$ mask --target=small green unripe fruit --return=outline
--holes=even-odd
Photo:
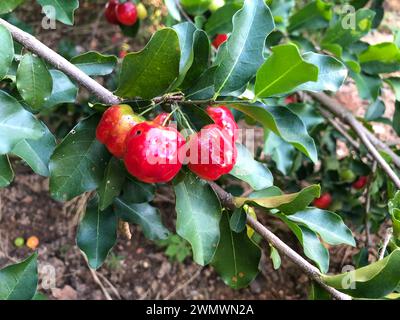
[[[225,1],[223,0],[213,0],[210,5],[209,8],[209,10],[213,12],[217,11],[217,10],[225,5]]]
[[[143,20],[147,18],[148,14],[146,7],[141,3],[140,2],[137,6],[137,12],[139,20]]]
[[[24,238],[20,237],[18,237],[14,240],[14,244],[16,247],[20,247],[24,246],[25,242]]]
[[[353,182],[355,180],[356,176],[352,170],[348,169],[347,169],[340,172],[340,177],[342,181],[349,182]]]

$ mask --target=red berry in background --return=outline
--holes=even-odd
[[[130,132],[127,139],[126,152],[124,159],[125,165],[129,173],[137,179],[146,183],[163,183],[171,181],[178,173],[182,167],[182,161],[180,155],[181,151],[186,142],[183,136],[174,128],[164,127],[154,122],[150,121],[141,123],[135,126]]]
[[[119,3],[118,0],[111,0],[107,2],[105,9],[105,17],[108,22],[112,24],[119,24],[119,22],[116,15],[116,8]]]
[[[218,179],[223,175],[228,174],[233,168],[236,163],[237,157],[237,151],[236,146],[232,143],[232,139],[220,126],[213,124],[204,127],[201,131],[193,135],[190,140],[188,154],[188,165],[189,169],[203,179],[213,181]]]
[[[135,24],[138,18],[137,10],[136,6],[133,2],[127,1],[127,2],[119,4],[116,8],[116,16],[119,22],[124,25],[129,26],[131,26]]]
[[[165,113],[160,113],[156,118],[152,120],[152,123],[156,124],[161,126],[166,125],[165,122],[169,117],[170,116],[169,113],[167,113],[163,112]]]
[[[124,57],[129,53],[127,51],[123,50],[122,49],[119,53],[119,58],[124,59],[122,58],[126,58]]]
[[[328,209],[332,202],[332,197],[330,193],[323,193],[320,198],[315,199],[313,203],[314,206],[320,209]]]
[[[368,181],[368,177],[366,176],[362,176],[358,178],[352,185],[353,188],[358,190],[363,189],[366,185]]]
[[[226,131],[232,139],[233,143],[235,143],[238,138],[239,134],[239,128],[236,122],[232,113],[226,106],[221,105],[219,106],[214,106],[216,107],[211,106],[207,107],[206,111],[208,115],[212,118],[214,122]]]
[[[213,42],[212,43],[213,46],[217,49],[225,42],[228,40],[228,35],[226,34],[218,34],[215,38]]]
[[[285,104],[297,103],[298,101],[297,96],[295,95],[291,95],[285,98]]]
[[[126,147],[126,139],[128,134],[135,125],[145,120],[143,118],[135,114],[129,105],[117,105],[109,108],[105,111],[99,124],[96,131],[96,137],[101,143],[105,144],[109,151],[116,157],[121,158],[124,156]]]

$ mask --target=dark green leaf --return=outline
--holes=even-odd
[[[28,258],[22,262],[17,264],[11,265],[1,270],[0,271],[0,300],[29,300],[33,298],[36,292],[38,282],[37,259],[37,253],[34,253]]]
[[[385,105],[382,100],[378,98],[378,99],[369,106],[365,114],[365,120],[370,121],[377,120],[382,117],[385,112]]]
[[[205,265],[211,262],[214,255],[220,239],[219,224],[221,217],[221,206],[216,195],[208,183],[202,180],[188,171],[182,180],[175,185],[177,220],[176,225],[177,233],[191,244],[193,251],[194,261],[201,265]]]
[[[103,178],[106,167],[110,158],[110,156],[105,147],[96,138],[95,134],[97,125],[100,119],[99,115],[94,115],[80,122],[64,139],[57,147],[51,158],[50,165],[50,190],[53,197],[58,200],[67,201],[85,192],[94,190],[99,187]]]
[[[274,24],[272,15],[269,9],[265,4],[264,0],[245,0],[244,7],[233,16],[233,31],[227,42],[220,49],[218,53],[217,59],[220,63],[216,71],[215,78],[215,87],[216,95],[226,95],[242,88],[249,82],[264,61],[263,50],[264,50],[266,37],[271,33],[274,28]]]
[[[321,0],[316,0],[309,3],[304,7],[291,16],[289,20],[289,26],[288,28],[289,32],[303,28],[316,29],[322,28],[328,25],[329,20],[332,18],[332,4],[325,2]]]
[[[0,26],[0,42],[2,45],[0,49],[0,80],[4,78],[7,74],[10,68],[14,58],[14,45],[12,37],[8,29],[3,26]],[[2,6],[0,3],[0,12],[2,11],[1,6]]]
[[[68,25],[73,25],[74,21],[74,12],[79,6],[79,0],[70,0],[66,1],[54,0],[36,0],[42,7],[52,7],[52,9],[44,10],[44,11],[49,19],[54,20],[56,19],[61,22]]]
[[[22,97],[34,111],[40,111],[43,107],[46,101],[51,96],[53,84],[51,75],[43,61],[38,57],[28,53],[23,56],[18,67],[16,78],[18,91]]]
[[[128,222],[140,225],[146,238],[153,240],[160,240],[168,238],[169,232],[162,223],[158,209],[154,208],[150,204],[146,203],[134,203],[129,201],[124,198],[116,198],[114,202],[116,212],[121,219]]]
[[[178,35],[174,29],[166,28],[155,33],[145,48],[140,52],[128,54],[123,61],[120,79],[119,87],[116,93],[120,96],[128,98],[140,97],[145,99],[149,99],[164,93],[179,75],[180,52]]]
[[[98,269],[104,262],[108,254],[115,244],[117,239],[117,217],[112,208],[109,208],[103,211],[99,209],[98,197],[97,196],[90,201],[87,207],[85,215],[79,225],[77,236],[77,246],[83,251],[87,257],[89,265],[92,269]]]
[[[51,75],[53,84],[52,92],[49,98],[45,101],[43,109],[48,109],[54,106],[65,103],[74,103],[78,92],[78,88],[76,86],[65,74],[60,71],[56,70],[50,70]]]
[[[14,177],[14,173],[11,164],[7,155],[0,155],[0,188],[2,188],[6,187],[13,181]]]
[[[79,69],[85,73],[90,76],[102,76],[107,75],[113,72],[117,64],[117,58],[113,55],[103,55],[97,52],[87,52],[81,55],[73,57],[71,60],[71,63],[75,64]]]
[[[237,233],[239,233],[243,231],[246,227],[246,214],[243,210],[242,208],[237,208],[232,214],[232,215],[229,222],[230,228],[233,231]]]
[[[123,199],[130,203],[143,203],[152,201],[154,199],[156,190],[155,185],[145,183],[138,181],[133,178],[129,177],[126,181],[123,187]]]
[[[104,177],[100,185],[98,190],[99,198],[99,209],[104,210],[111,205],[116,197],[120,194],[125,180],[125,176],[126,172],[122,162],[120,160],[113,157],[110,161],[107,167],[105,172]]]
[[[45,129],[41,123],[30,113],[21,106],[15,98],[0,90],[0,154],[5,154],[10,152],[18,142],[24,139],[39,139],[45,133]]]
[[[245,230],[240,233],[236,233],[231,230],[229,224],[229,216],[226,212],[222,214],[222,218],[220,224],[220,230],[221,238],[219,242],[218,247],[213,260],[211,264],[216,270],[226,284],[235,289],[246,288],[257,275],[259,271],[258,267],[261,257],[261,250],[253,241],[249,239]]]
[[[235,3],[230,3],[220,8],[212,14],[205,24],[205,30],[209,35],[212,38],[218,34],[224,34],[231,33],[233,28],[232,19],[235,13],[242,7],[242,3],[234,2]]]

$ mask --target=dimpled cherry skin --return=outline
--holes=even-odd
[[[124,159],[125,165],[129,173],[140,181],[147,183],[163,183],[171,181],[178,173],[182,167],[182,160],[179,154],[186,142],[184,138],[175,128],[169,127],[165,127],[155,122],[144,122],[135,126],[130,132],[127,139],[127,149]]]
[[[137,124],[144,121],[143,118],[135,114],[129,105],[117,105],[109,108],[105,111],[99,124],[96,131],[96,136],[99,141],[104,144],[113,155],[118,158],[123,158],[126,148],[126,138],[133,127]]]
[[[135,24],[137,20],[137,9],[135,4],[129,1],[124,3],[120,4],[116,7],[116,16],[119,22],[124,25],[129,26],[131,26]]]
[[[228,35],[226,34],[218,34],[215,38],[213,42],[212,43],[213,46],[217,49],[225,42],[228,40]]]
[[[329,194],[331,193],[323,193],[320,198],[315,199],[313,203],[315,207],[319,208],[320,209],[328,209],[332,202],[332,196]]]
[[[188,154],[188,166],[190,170],[200,177],[206,180],[213,181],[217,180],[223,175],[228,174],[233,168],[236,163],[237,157],[237,150],[232,141],[231,137],[219,126],[215,124],[207,125],[199,132],[193,135],[190,140]]]
[[[116,8],[119,3],[118,0],[111,0],[106,4],[105,11],[105,17],[108,22],[112,24],[118,24],[119,22],[116,15]]]
[[[208,115],[212,118],[214,122],[222,128],[232,137],[234,143],[235,142],[236,142],[238,138],[238,132],[239,128],[236,122],[232,113],[226,106],[221,105],[219,106],[211,106],[207,107],[206,111]]]
[[[359,190],[363,189],[367,183],[368,181],[368,177],[366,176],[362,176],[358,178],[352,185],[353,188]]]

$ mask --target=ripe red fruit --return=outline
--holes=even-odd
[[[298,101],[297,97],[295,96],[297,95],[291,95],[285,98],[285,102],[286,104],[297,103]]]
[[[362,176],[358,178],[352,185],[353,188],[358,190],[363,189],[366,185],[368,181],[368,177],[366,176]]]
[[[314,200],[313,205],[318,208],[323,209],[328,209],[332,202],[332,197],[330,193],[325,193],[321,195],[321,197]]]
[[[203,179],[213,181],[219,179],[222,175],[227,174],[231,171],[236,163],[237,157],[237,151],[236,146],[232,143],[232,139],[220,126],[213,124],[204,127],[201,131],[193,135],[190,140],[188,154],[188,165],[189,169]]]
[[[238,129],[239,131],[239,128],[236,122],[232,113],[226,106],[221,105],[219,106],[214,106],[216,107],[211,106],[207,107],[206,111],[208,115],[212,118],[215,123],[225,130],[232,139],[233,143],[235,143],[238,138],[239,134]]]
[[[170,116],[169,113],[168,113],[162,112],[164,113],[160,113],[157,117],[152,120],[153,123],[158,125],[162,126],[166,125],[165,122]]]
[[[120,4],[117,5],[116,10],[116,16],[119,22],[124,25],[129,26],[133,26],[136,22],[138,17],[136,5],[132,2],[128,1],[127,2]]]
[[[171,181],[175,177],[182,167],[182,161],[180,154],[186,142],[184,138],[175,128],[165,127],[154,122],[150,121],[141,123],[135,126],[130,132],[127,139],[126,152],[124,159],[125,165],[129,173],[141,181],[148,183],[162,183]]]
[[[109,151],[116,157],[121,158],[124,156],[126,147],[126,138],[131,129],[137,124],[144,121],[143,118],[135,114],[129,105],[117,105],[109,108],[105,111],[99,124],[96,131],[96,137],[101,143],[105,144]]]
[[[108,22],[112,24],[119,24],[119,22],[116,15],[116,7],[117,7],[119,3],[118,0],[109,0],[106,5],[105,10],[105,17]]]
[[[228,40],[228,35],[226,34],[218,34],[215,38],[213,42],[212,43],[213,46],[217,49],[225,42]]]

